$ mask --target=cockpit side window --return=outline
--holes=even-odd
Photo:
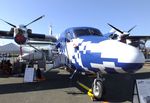
[[[74,37],[73,38],[73,33],[69,32],[66,32],[66,36],[67,42],[70,42]]]

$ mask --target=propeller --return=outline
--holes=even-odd
[[[120,41],[124,43],[126,43],[126,40],[128,36],[129,36],[131,31],[136,27],[136,25],[134,26],[126,32],[125,31],[121,31],[121,30],[108,23],[108,25],[121,34],[123,35],[120,35]],[[116,33],[116,34],[113,33],[111,38],[113,39],[114,37],[115,39],[118,38],[119,34]],[[116,35],[117,35],[117,36],[116,37]]]
[[[43,18],[45,15],[43,15],[39,17],[29,23],[25,25],[20,25],[18,28],[17,26],[2,19],[0,19],[1,20],[9,25],[13,27],[10,32],[12,33],[13,32],[14,36],[13,34],[15,42],[18,44],[24,44],[28,38],[28,34],[29,36],[32,32],[31,33],[31,29],[26,29],[27,26]]]
[[[44,15],[41,16],[29,23],[24,26],[25,27],[26,27],[31,24],[39,20],[44,17],[46,16]],[[15,28],[17,27],[17,26],[4,20],[2,19],[0,19],[1,20],[11,26]]]
[[[6,21],[2,19],[0,19],[1,20],[11,26],[15,28],[17,27],[13,24]]]
[[[41,16],[29,23],[24,26],[25,27],[26,27],[31,24],[43,18],[44,17],[46,16],[44,15]]]
[[[114,29],[124,35],[121,36],[125,37],[129,36],[131,31],[136,27],[136,25],[134,26],[126,32],[122,31],[119,29],[108,23],[108,25]]]

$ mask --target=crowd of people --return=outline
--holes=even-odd
[[[0,63],[0,70],[2,74],[7,75],[11,75],[12,73],[12,65],[10,61],[11,60],[2,60]]]
[[[0,75],[6,76],[10,76],[14,75],[18,76],[22,74],[22,77],[24,75],[26,66],[26,63],[22,62],[19,62],[19,60],[14,61],[16,62],[11,63],[10,60],[1,60],[0,63]],[[39,69],[41,68],[37,68],[36,70],[35,68],[36,79],[39,80],[43,80],[44,78],[42,74],[43,74],[41,70]],[[28,68],[33,68],[33,62],[30,62],[28,66]]]
[[[12,63],[11,64],[10,60],[1,60],[0,65],[0,73],[1,75],[5,75],[10,76],[16,74],[24,73],[26,65],[27,64],[19,62],[19,60],[16,61]]]

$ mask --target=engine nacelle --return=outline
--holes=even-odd
[[[31,29],[27,29],[27,31],[28,35],[32,34],[32,30]]]

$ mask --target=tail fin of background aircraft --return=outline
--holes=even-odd
[[[52,25],[50,25],[49,30],[49,35],[53,36],[51,35],[53,35],[52,29]]]

